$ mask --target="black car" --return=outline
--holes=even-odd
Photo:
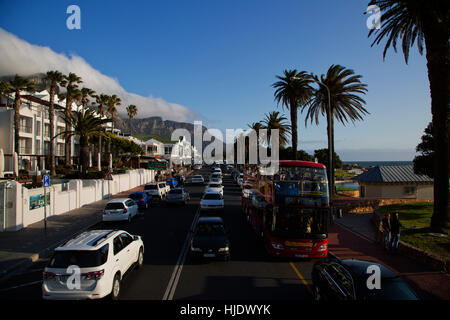
[[[227,261],[230,259],[230,242],[228,236],[229,232],[225,228],[222,218],[218,217],[200,217],[197,224],[192,232],[193,234],[191,242],[190,253],[192,258],[197,259],[201,258],[208,259],[221,259]]]
[[[330,301],[339,300],[418,300],[418,298],[409,286],[394,273],[383,265],[374,262],[352,259],[343,260],[328,258],[315,263],[313,267],[312,275],[314,296],[315,300],[326,300]],[[375,277],[379,275],[379,280],[378,285]]]

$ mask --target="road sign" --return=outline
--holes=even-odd
[[[50,187],[50,176],[48,175],[44,175],[43,178],[43,187],[46,188]]]
[[[167,168],[167,162],[163,161],[149,161],[148,164],[148,169],[153,170],[166,170]]]
[[[112,182],[113,178],[111,172],[108,170],[105,175],[104,180],[111,180]]]

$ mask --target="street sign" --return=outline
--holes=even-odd
[[[148,164],[148,169],[153,170],[166,170],[167,168],[167,162],[159,161],[149,161]]]
[[[105,175],[104,180],[111,180],[112,182],[113,178],[111,172],[108,170]]]
[[[43,187],[46,188],[50,187],[50,176],[48,175],[44,175],[43,178]]]

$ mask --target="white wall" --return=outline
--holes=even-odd
[[[46,208],[47,217],[61,214],[81,207],[90,203],[109,198],[113,195],[153,181],[155,174],[154,170],[142,169],[130,170],[124,174],[113,175],[113,181],[109,181],[101,179],[91,180],[69,180],[68,191],[61,191],[61,185],[52,186],[45,191],[50,194],[50,204]],[[45,194],[43,188],[30,189],[24,188],[20,183],[12,182],[12,188],[8,191],[7,200],[13,205],[8,211],[7,231],[17,231],[33,223],[40,221],[44,219],[44,207],[37,208],[30,210],[30,196]]]

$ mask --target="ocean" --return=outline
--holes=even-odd
[[[368,167],[369,166],[388,165],[411,165],[414,163],[411,161],[343,161],[344,164],[356,164],[360,166]]]

